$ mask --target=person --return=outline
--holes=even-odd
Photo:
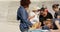
[[[30,17],[29,18],[32,24],[37,23],[35,22],[39,22],[39,17],[38,13],[39,15],[38,8],[39,7],[34,7],[33,9],[29,14]]]
[[[60,32],[60,29],[59,20],[56,20],[55,22],[56,26],[57,24],[58,30],[56,30],[50,29],[51,32]]]
[[[33,25],[32,29],[33,28],[35,28],[35,29],[39,28],[41,23],[39,21],[39,17],[38,13],[39,15],[38,9],[40,8],[36,7],[33,7],[33,9],[29,14],[30,18],[29,16],[29,19]]]
[[[44,26],[41,28],[44,30],[49,30],[53,28],[53,24],[51,19],[48,19],[44,21]]]
[[[53,11],[55,11],[54,17],[57,19],[59,16],[60,15],[60,11],[58,7],[59,7],[59,4],[53,4],[52,7]]]
[[[41,29],[41,22],[39,23],[40,22],[33,24],[33,26],[28,30],[32,30]]]
[[[43,22],[45,21],[43,20],[49,19],[53,19],[52,15],[44,8],[42,7],[40,10],[39,21],[43,24],[40,26],[44,26]]]
[[[58,4],[53,4],[52,7],[53,11],[55,11],[54,17],[54,21],[56,20],[56,19],[59,20],[60,16],[59,18],[60,14],[60,12],[58,6],[60,5]],[[56,26],[55,21],[54,24],[55,27],[54,30],[58,29],[57,24]]]
[[[60,30],[59,20],[56,20],[55,23]]]
[[[32,27],[32,23],[28,20],[28,16],[27,9],[28,9],[31,2],[29,1],[31,0],[21,0],[20,3],[21,6],[18,8],[17,15],[17,20],[20,20],[20,26],[19,24],[20,30],[22,32],[28,32],[30,26],[31,27]]]

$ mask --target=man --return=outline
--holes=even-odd
[[[52,8],[55,12],[55,13],[54,17],[57,18],[58,18],[59,14],[60,16],[60,11],[58,7],[60,5],[58,4],[54,4],[53,3]]]
[[[44,23],[44,26],[41,28],[44,30],[49,30],[53,28],[53,25],[51,24],[53,24],[51,19],[47,19]]]
[[[54,21],[57,20],[59,19],[60,12],[58,6],[60,5],[58,4],[54,4],[53,3],[52,8],[55,12],[54,17]],[[57,24],[56,26],[55,21],[54,23],[54,30],[58,29]]]
[[[29,7],[30,2],[31,4],[30,0],[21,0],[20,3],[21,6],[18,8],[17,15],[17,20],[21,20],[20,24],[20,28],[21,32],[28,32],[29,28],[30,26],[31,28],[32,24],[28,19],[28,15],[27,10]]]
[[[47,20],[48,19],[52,19],[53,18],[51,14],[46,10],[44,9],[46,8],[41,8],[40,11],[39,21],[43,24],[40,26],[44,26],[43,21]]]

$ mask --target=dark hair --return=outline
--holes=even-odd
[[[52,8],[58,8],[59,4],[54,4],[53,3]]]
[[[20,3],[20,5],[24,7],[24,8],[29,7],[30,2],[31,4],[30,0],[21,0]]]
[[[40,10],[40,11],[44,11],[46,9],[42,7]]]
[[[59,10],[60,12],[60,7]]]

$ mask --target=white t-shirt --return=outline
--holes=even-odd
[[[39,22],[39,17],[37,13],[31,12],[30,12],[29,16],[32,17],[35,15],[35,17],[31,19],[30,20],[32,24],[36,24],[34,23]]]

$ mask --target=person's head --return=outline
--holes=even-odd
[[[32,10],[34,12],[40,12],[37,10],[41,8],[38,7],[33,7]]]
[[[54,4],[53,3],[52,8],[55,12],[59,11],[59,7],[58,9],[59,4]]]
[[[45,11],[43,13],[44,16],[47,16],[48,12],[45,8]]]
[[[43,16],[47,16],[48,10],[47,12],[46,8],[41,8],[40,12]]]
[[[28,8],[30,3],[31,3],[30,0],[21,0],[20,3],[20,5],[24,7],[24,8]]]
[[[39,11],[40,11],[40,14],[44,14],[43,13],[45,9],[45,8],[42,7]]]
[[[54,27],[52,25],[52,20],[50,19],[46,19],[48,20],[45,20],[44,24],[50,28]]]
[[[33,12],[37,12],[38,10],[34,8],[32,11]]]

